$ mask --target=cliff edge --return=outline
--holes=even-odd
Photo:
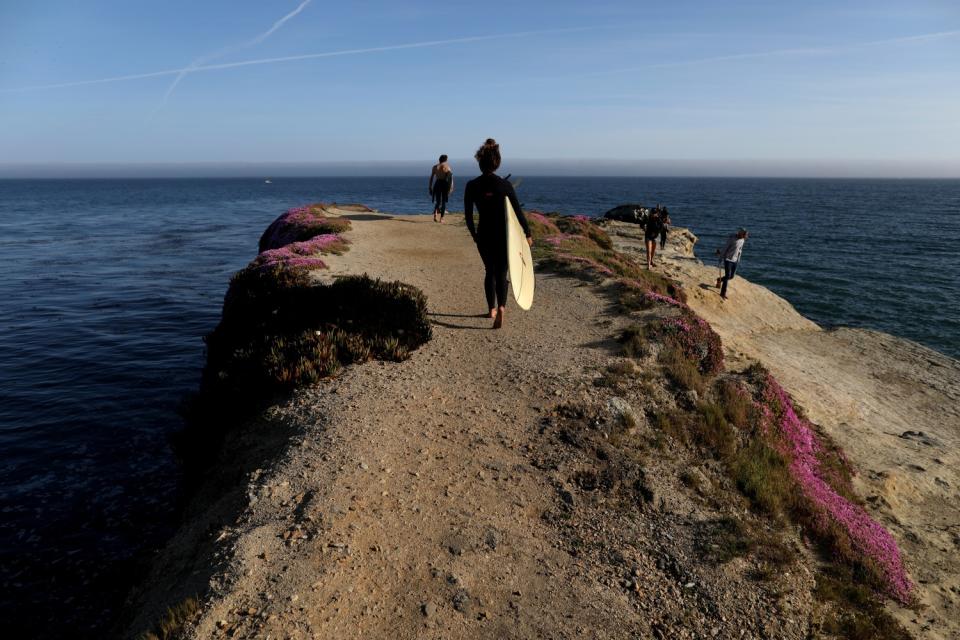
[[[874,331],[850,328],[825,330],[798,313],[786,300],[740,276],[731,281],[728,301],[722,301],[714,284],[719,270],[714,266],[707,266],[693,256],[696,237],[687,229],[674,229],[659,268],[685,286],[689,305],[721,335],[730,367],[758,361],[768,368],[806,411],[838,443],[860,472],[855,482],[859,494],[865,497],[871,512],[893,532],[909,561],[919,588],[919,601],[927,608],[916,614],[905,610],[899,614],[903,622],[918,621],[912,625],[923,638],[960,638],[960,362],[910,341]],[[642,254],[644,241],[633,224],[614,222],[605,227],[618,249]]]

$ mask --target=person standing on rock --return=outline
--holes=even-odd
[[[730,236],[725,246],[716,252],[722,261],[724,271],[724,275],[720,280],[719,286],[721,287],[720,295],[723,300],[727,299],[727,289],[729,281],[733,279],[740,261],[745,241],[748,237],[748,233],[746,229],[740,228],[736,234]]]
[[[467,183],[464,194],[464,209],[466,225],[476,244],[485,268],[484,288],[490,317],[496,319],[492,328],[499,329],[503,325],[507,296],[507,275],[508,271],[506,213],[505,199],[508,197],[528,242],[532,245],[531,232],[511,182],[494,174],[501,164],[499,145],[490,137],[477,151],[475,156],[482,174]],[[478,222],[474,224],[474,206],[478,213]]]
[[[448,163],[448,156],[444,154],[439,157],[439,162],[432,167],[431,175],[428,185],[428,191],[433,199],[435,204],[433,216],[435,222],[442,222],[445,213],[449,195],[452,193],[454,187],[453,174],[452,170]]]
[[[666,213],[659,205],[648,214],[644,227],[644,231],[647,259],[647,269],[655,266],[654,260],[658,238],[661,242],[661,248],[665,243],[667,230]]]

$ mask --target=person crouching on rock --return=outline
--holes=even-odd
[[[452,170],[447,161],[449,157],[445,154],[439,157],[439,162],[433,166],[428,186],[428,192],[434,200],[435,204],[433,215],[435,222],[442,222],[445,213],[449,195],[452,193],[454,187]]]
[[[499,145],[490,137],[474,154],[482,174],[466,184],[464,195],[464,208],[466,225],[476,244],[485,268],[484,288],[490,317],[495,319],[493,329],[502,328],[507,298],[507,274],[508,270],[506,212],[505,201],[508,197],[529,244],[532,244],[531,231],[511,183],[495,174],[501,163]],[[478,211],[478,222],[474,224],[474,206]]]
[[[720,295],[723,300],[727,299],[727,290],[729,281],[733,279],[740,261],[745,241],[748,237],[748,233],[746,229],[740,228],[737,233],[729,237],[726,244],[722,249],[718,249],[716,253],[723,262],[724,274],[718,285],[721,289]]]
[[[658,206],[650,212],[645,223],[644,231],[647,259],[647,269],[655,266],[654,260],[658,238],[661,239],[661,248],[665,242],[667,228],[665,211]]]

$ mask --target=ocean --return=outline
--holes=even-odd
[[[203,359],[202,336],[216,325],[229,277],[254,257],[260,232],[285,209],[314,201],[359,202],[389,213],[430,213],[425,177],[408,178],[275,178],[270,185],[259,179],[72,180],[0,180],[0,245],[7,266],[0,288],[0,582],[4,594],[0,616],[31,637],[59,637],[68,625],[73,638],[100,637],[121,606],[129,575],[135,574],[139,560],[172,532],[177,474],[167,437],[181,425],[175,410],[184,394],[196,388]],[[517,191],[525,208],[595,216],[620,203],[665,204],[675,224],[689,227],[699,236],[698,253],[706,262],[727,235],[744,225],[751,233],[738,274],[771,288],[820,325],[867,327],[907,338],[957,358],[960,348],[960,180],[903,180],[580,178],[527,177]],[[465,180],[459,177],[451,208],[457,209]]]

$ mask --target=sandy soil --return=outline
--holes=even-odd
[[[757,360],[765,364],[805,409],[810,417],[840,444],[859,471],[858,490],[866,498],[869,510],[896,535],[918,587],[922,611],[896,610],[897,617],[920,638],[960,638],[960,362],[916,344],[876,332],[848,328],[826,331],[796,312],[785,300],[739,276],[731,282],[725,303],[714,286],[718,271],[693,258],[694,236],[686,229],[675,229],[658,268],[686,285],[691,307],[710,322],[723,339],[730,367]],[[613,222],[608,228],[619,249],[642,252],[642,240],[631,225]],[[749,240],[744,252],[749,256]]]
[[[617,358],[612,337],[624,321],[594,287],[575,280],[538,274],[536,304],[526,313],[510,305],[505,330],[492,332],[483,299],[481,262],[458,216],[440,226],[427,217],[393,217],[361,212],[342,212],[353,220],[351,251],[331,260],[331,275],[363,272],[420,286],[428,297],[435,338],[402,363],[366,363],[294,396],[236,431],[189,510],[184,528],[158,558],[149,582],[131,600],[131,632],[142,630],[169,605],[195,593],[202,597],[202,615],[186,634],[193,638],[807,638],[811,608],[812,564],[802,556],[792,568],[757,582],[753,561],[743,557],[721,564],[709,560],[713,532],[723,516],[733,515],[760,528],[722,472],[708,463],[698,468],[671,450],[644,453],[636,443],[651,434],[645,415],[674,400],[652,381],[647,389],[617,390],[594,384],[600,370]],[[681,472],[698,477],[695,489],[680,481]],[[619,433],[628,413],[636,420],[628,433]]]

